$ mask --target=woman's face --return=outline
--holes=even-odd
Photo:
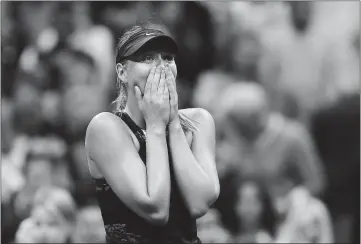
[[[128,61],[126,69],[126,73],[128,85],[130,91],[134,91],[134,86],[138,86],[143,94],[144,92],[145,86],[150,72],[153,67],[163,67],[168,66],[175,77],[177,76],[177,69],[173,54],[172,53],[159,50],[148,50],[150,51],[145,51]]]
[[[242,224],[255,226],[253,225],[258,222],[259,222],[263,207],[260,198],[260,193],[258,188],[255,184],[251,183],[244,183],[239,190],[238,195],[238,199],[236,207],[236,213],[242,221]]]

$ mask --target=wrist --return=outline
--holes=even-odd
[[[175,119],[170,122],[168,126],[170,132],[171,131],[182,130],[181,124],[178,115]]]
[[[149,133],[160,135],[161,135],[165,134],[166,128],[166,126],[161,124],[147,124],[146,127],[146,132]]]

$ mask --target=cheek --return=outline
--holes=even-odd
[[[136,63],[131,67],[129,68],[128,73],[128,85],[133,88],[136,85],[140,87],[141,91],[144,91],[145,85],[150,72],[153,66],[148,64],[140,63]]]

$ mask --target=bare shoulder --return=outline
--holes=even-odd
[[[111,113],[107,112],[102,112],[93,117],[88,126],[86,131],[85,144],[87,150],[90,148],[93,143],[91,142],[96,142],[97,145],[99,141],[99,140],[104,138],[102,137],[108,137],[114,135],[114,134],[119,136],[125,135],[126,129],[124,122],[115,115]]]
[[[86,135],[91,135],[95,133],[97,134],[108,130],[109,130],[111,126],[113,130],[115,126],[116,127],[122,127],[120,121],[117,117],[117,116],[111,113],[107,112],[102,112],[93,117],[89,124],[87,128]]]
[[[191,119],[197,122],[201,125],[214,125],[214,120],[212,115],[206,110],[202,108],[187,108],[189,109],[183,109],[178,111],[181,113],[182,113]]]

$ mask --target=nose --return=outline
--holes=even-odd
[[[164,68],[165,67],[165,63],[163,59],[161,54],[158,54],[157,57],[156,61],[156,65]]]

